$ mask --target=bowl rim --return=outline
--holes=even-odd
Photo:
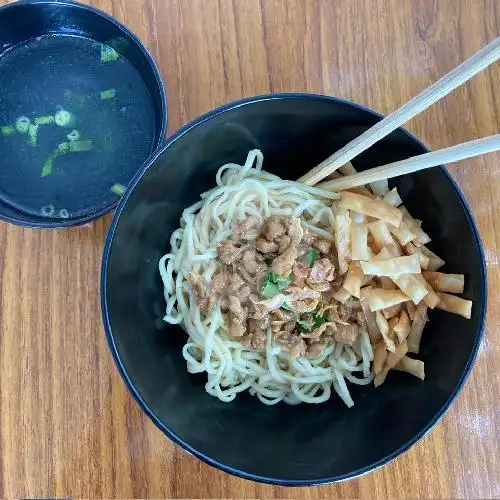
[[[153,145],[148,157],[137,167],[136,173],[142,171],[145,164],[149,164],[149,159],[163,146],[168,127],[169,109],[166,85],[158,65],[150,51],[133,31],[129,27],[106,12],[92,5],[83,4],[73,0],[20,0],[0,7],[0,16],[6,11],[15,9],[24,6],[43,4],[75,8],[88,11],[103,18],[113,24],[135,43],[145,58],[156,82],[160,95],[161,111],[160,109],[161,122],[158,128],[158,138]],[[115,200],[95,212],[72,219],[64,219],[53,221],[33,221],[27,222],[16,217],[6,216],[0,212],[0,220],[22,227],[37,229],[61,229],[75,227],[90,223],[104,216],[116,208],[120,200]]]
[[[312,486],[336,483],[362,476],[391,462],[407,451],[429,433],[445,415],[457,398],[470,374],[478,353],[484,334],[488,298],[487,289],[487,274],[484,249],[475,220],[461,190],[453,178],[443,166],[437,167],[455,191],[473,232],[475,245],[481,261],[482,305],[479,318],[479,325],[471,354],[456,385],[455,389],[433,418],[414,436],[398,449],[373,463],[359,469],[339,475],[317,479],[282,479],[249,473],[235,467],[226,465],[198,450],[178,436],[153,413],[130,378],[122,361],[112,332],[106,295],[107,285],[107,274],[112,244],[122,214],[128,203],[129,198],[144,175],[162,154],[176,141],[194,128],[215,117],[236,108],[270,100],[283,100],[308,99],[340,103],[379,118],[384,116],[368,108],[344,99],[319,94],[303,93],[273,93],[234,101],[214,109],[190,122],[169,138],[166,142],[148,161],[132,180],[117,207],[107,237],[104,250],[101,271],[101,306],[105,331],[108,343],[119,372],[132,395],[145,413],[164,434],[186,451],[209,465],[237,477],[262,483],[284,486]],[[430,151],[422,142],[400,126],[397,130],[404,134],[427,151]]]

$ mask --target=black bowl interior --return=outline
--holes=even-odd
[[[322,405],[277,406],[267,407],[247,394],[240,395],[234,403],[223,403],[205,393],[203,375],[194,376],[187,373],[181,349],[186,337],[182,329],[163,324],[164,303],[162,287],[156,266],[161,255],[168,251],[170,234],[178,225],[182,210],[199,199],[199,194],[213,187],[216,170],[227,161],[243,163],[250,148],[260,148],[265,154],[264,168],[285,178],[295,179],[377,121],[379,116],[363,108],[335,99],[316,96],[277,96],[237,104],[202,119],[177,135],[156,158],[119,208],[109,236],[103,267],[103,307],[110,343],[121,371],[134,394],[157,424],[173,438],[198,456],[227,471],[260,480],[291,484],[319,483],[351,477],[385,463],[409,447],[433,425],[453,400],[472,364],[482,330],[486,300],[484,267],[480,241],[469,212],[457,188],[444,170],[437,168],[397,179],[395,183],[411,213],[423,220],[424,228],[434,237],[431,247],[447,261],[446,270],[466,274],[465,296],[475,302],[471,321],[438,311],[433,312],[423,338],[421,357],[426,363],[427,380],[423,383],[403,373],[391,373],[381,388],[349,386],[356,406],[349,410],[337,396]],[[398,130],[352,162],[361,169],[402,159],[425,152],[424,146],[406,132]]]
[[[51,37],[65,37],[72,36],[110,45],[134,67],[138,76],[133,80],[135,83],[125,104],[133,102],[139,88],[142,95],[149,96],[152,117],[148,117],[148,136],[143,157],[125,172],[131,172],[127,183],[164,139],[167,123],[167,110],[165,89],[158,68],[150,55],[136,36],[124,26],[103,12],[92,7],[68,1],[42,0],[22,0],[0,9],[0,61],[16,48]],[[51,219],[23,209],[20,203],[5,200],[13,195],[5,196],[0,191],[0,218],[18,224],[38,227],[62,227],[80,224],[96,218],[108,212],[116,206],[118,197],[101,199],[97,193],[103,189],[100,183],[107,185],[113,177],[113,172],[108,172],[105,180],[98,174],[86,182],[78,181],[76,187],[74,177],[65,196],[79,197],[83,208],[73,217],[66,219]],[[35,99],[37,86],[25,80],[25,85],[19,85],[16,91],[12,93],[9,111],[15,112],[26,108],[21,105],[26,103],[28,110]],[[27,182],[18,169],[13,169],[0,161],[0,166],[9,172],[9,184],[22,191]],[[45,77],[44,67],[40,65],[40,75],[29,75],[37,81],[43,81]],[[78,67],[79,60],[70,61],[65,60],[66,67]],[[0,83],[3,88],[8,83],[3,81],[0,73]],[[62,175],[60,180],[63,187],[66,180]],[[87,70],[82,64],[81,71],[84,75]],[[112,67],[105,69],[112,75]],[[32,194],[36,204],[36,190]],[[40,48],[40,54],[44,54],[45,48]],[[81,77],[76,73],[75,80]],[[3,95],[4,100],[10,96]],[[150,120],[155,121],[151,127]],[[103,89],[97,87],[96,92]],[[106,192],[109,197],[109,187]],[[60,196],[64,199],[64,193]]]

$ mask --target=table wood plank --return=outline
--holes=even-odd
[[[487,331],[473,372],[460,397],[441,423],[422,441],[393,463],[360,479],[324,487],[291,489],[262,485],[234,478],[207,466],[172,444],[141,412],[126,389],[112,361],[103,332],[99,302],[100,261],[110,217],[83,228],[51,232],[28,230],[0,223],[0,497],[104,497],[305,498],[454,498],[500,497],[500,307],[496,303],[500,290],[500,153],[449,166],[472,207],[486,247],[490,300]],[[126,22],[150,48],[167,82],[170,108],[170,133],[210,109],[237,98],[271,92],[316,92],[350,99],[384,113],[393,110],[500,34],[500,3],[496,0],[95,0],[90,2]],[[407,128],[434,149],[497,133],[500,125],[500,67],[498,63],[409,123]]]

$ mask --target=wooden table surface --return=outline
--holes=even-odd
[[[500,497],[500,306],[494,304],[500,290],[500,222],[500,153],[449,167],[470,202],[485,245],[489,278],[490,303],[487,330],[474,370],[459,398],[440,424],[422,441],[393,463],[360,479],[324,487],[289,489],[257,484],[232,477],[207,466],[175,446],[145,417],[129,394],[111,359],[102,326],[99,297],[100,263],[110,217],[84,228],[49,232],[22,229],[0,222],[0,497],[202,497],[206,498],[277,497],[284,498],[385,497]],[[128,24],[152,51],[167,82],[170,107],[170,132],[214,107],[245,96],[286,91],[323,93],[355,101],[384,113],[393,110],[500,34],[500,0],[95,0],[91,2]],[[500,125],[500,67],[498,63],[409,123],[408,128],[433,149],[497,133]]]

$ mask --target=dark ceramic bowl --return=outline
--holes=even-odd
[[[71,227],[89,222],[102,216],[114,209],[119,201],[108,194],[114,175],[121,180],[130,171],[129,179],[139,170],[147,159],[164,141],[167,125],[167,101],[165,87],[159,70],[151,55],[138,38],[125,26],[101,10],[69,0],[21,0],[0,8],[0,63],[13,50],[48,37],[70,36],[112,45],[135,69],[138,75],[137,81],[142,80],[142,94],[149,94],[154,123],[150,125],[148,120],[148,143],[141,158],[130,165],[120,165],[120,172],[107,172],[107,176],[96,175],[86,183],[74,177],[67,187],[65,178],[61,176],[61,197],[77,197],[80,208],[77,214],[66,219],[43,217],[23,208],[23,203],[12,192],[6,193],[0,184],[0,219],[16,224],[29,227],[52,228]],[[24,194],[29,190],[28,197],[36,202],[39,189],[30,189],[22,170],[3,163],[0,157],[0,168],[9,179],[9,188]],[[19,103],[31,103],[34,87],[21,84],[12,97],[11,109],[18,109]],[[9,99],[2,93],[7,82],[3,82],[0,72],[0,99]],[[39,75],[31,75],[43,82],[47,75],[42,70]],[[132,100],[137,96],[136,85],[128,97]],[[79,61],[76,57],[71,66],[78,66]]]
[[[102,304],[105,327],[111,349],[122,376],[144,411],[167,436],[200,459],[229,473],[254,480],[287,485],[309,485],[326,483],[356,477],[387,463],[411,447],[431,429],[450,407],[470,373],[482,336],[486,307],[486,274],[482,247],[476,226],[462,194],[444,168],[426,170],[394,181],[411,213],[422,220],[425,228],[433,237],[432,248],[445,259],[448,271],[466,273],[465,297],[474,301],[472,320],[434,310],[423,337],[420,357],[426,364],[425,383],[400,372],[391,372],[381,388],[349,386],[355,405],[351,410],[335,395],[326,404],[268,407],[244,393],[231,403],[222,403],[204,391],[205,376],[188,375],[181,350],[187,335],[178,327],[168,326],[161,320],[165,308],[157,261],[169,250],[170,235],[178,226],[182,210],[199,199],[200,194],[214,186],[216,170],[226,162],[244,162],[249,149],[259,148],[265,153],[264,169],[288,179],[295,179],[382,118],[378,114],[348,102],[328,97],[312,95],[273,95],[237,102],[213,111],[185,127],[162,148],[137,175],[117,209],[105,248],[102,272]],[[429,151],[416,139],[401,128],[354,160],[355,167],[362,169],[406,158]]]

